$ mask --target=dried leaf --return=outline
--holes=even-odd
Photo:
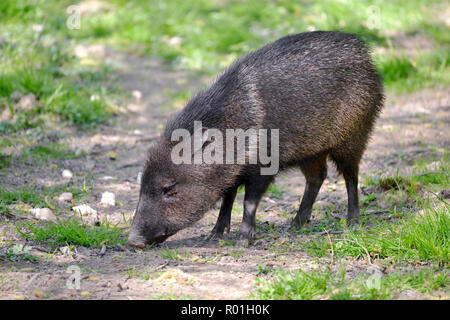
[[[46,295],[43,291],[37,290],[33,292],[34,296],[38,298],[45,298],[46,296]]]
[[[99,281],[99,278],[94,276],[91,276],[89,277],[85,280],[90,281],[96,282]]]
[[[178,269],[170,269],[160,275],[155,281],[158,282],[164,282],[173,283],[186,284],[190,282],[191,280],[189,276]]]
[[[112,151],[111,151],[107,153],[107,155],[109,159],[114,161],[115,160],[117,159],[117,155],[116,152]]]

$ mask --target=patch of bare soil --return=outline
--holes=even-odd
[[[313,270],[330,264],[330,257],[313,258],[300,248],[289,249],[289,243],[298,236],[287,230],[297,208],[304,186],[304,179],[299,171],[291,171],[278,176],[276,183],[283,191],[282,199],[265,197],[259,207],[257,218],[276,232],[258,230],[258,240],[248,248],[239,248],[215,240],[207,241],[203,239],[212,230],[217,217],[217,210],[212,210],[198,223],[168,239],[162,246],[143,250],[130,249],[119,246],[108,248],[105,253],[99,249],[76,246],[72,252],[50,251],[40,244],[28,243],[14,231],[14,220],[0,224],[0,241],[13,241],[33,246],[31,253],[40,257],[39,263],[24,261],[0,261],[0,299],[150,299],[161,298],[220,299],[248,299],[260,264],[275,268]],[[82,200],[98,211],[101,218],[106,216],[111,222],[121,222],[125,219],[131,219],[138,199],[139,187],[137,177],[143,166],[148,148],[159,133],[172,110],[167,106],[170,98],[169,90],[188,90],[205,86],[208,81],[183,72],[169,70],[160,60],[126,55],[107,49],[103,57],[120,68],[120,82],[129,98],[126,112],[117,118],[113,124],[86,134],[72,129],[66,129],[64,139],[69,145],[76,146],[87,152],[86,156],[78,159],[56,161],[56,166],[38,166],[30,162],[15,162],[0,178],[0,185],[16,186],[29,184],[40,185],[55,185],[68,182],[61,179],[61,169],[71,169],[74,183],[82,184],[83,180],[93,181],[92,193]],[[414,160],[449,148],[450,96],[448,88],[434,88],[403,96],[389,96],[361,165],[361,175],[406,172]],[[346,196],[344,182],[330,165],[329,175],[322,188],[315,206],[312,228],[323,219],[323,205],[334,204],[343,218],[346,211]],[[345,259],[339,262],[345,265],[350,275],[369,272],[363,259]],[[79,290],[67,288],[67,281],[71,275],[67,268],[73,265],[80,266],[81,280]],[[101,194],[106,191],[113,192],[119,204],[113,207],[105,207],[100,204]],[[225,240],[233,240],[240,224],[241,214],[232,214],[232,232]],[[238,195],[237,207],[242,209],[242,195]],[[314,235],[301,235],[306,243]],[[399,298],[411,297],[410,291]],[[337,270],[339,264],[335,262],[333,268]]]

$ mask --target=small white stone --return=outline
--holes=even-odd
[[[431,111],[422,107],[419,107],[416,109],[418,113],[430,114],[431,112]]]
[[[171,37],[168,42],[169,42],[169,45],[174,47],[179,46],[182,42],[182,38],[177,36],[173,37]]]
[[[264,200],[270,203],[274,204],[277,202],[273,200],[268,197],[264,197]]]
[[[115,206],[115,195],[113,193],[109,192],[105,192],[102,194],[101,203],[104,204],[114,206]]]
[[[336,184],[332,184],[328,186],[328,191],[336,191],[337,189],[337,185]]]
[[[58,201],[61,202],[68,202],[72,201],[73,197],[73,194],[69,192],[65,192],[63,193],[58,197]]]
[[[102,177],[99,179],[105,181],[112,180],[115,178],[111,176],[103,176],[105,177]]]
[[[65,255],[69,255],[70,253],[70,248],[67,246],[63,246],[65,247],[60,247],[59,249],[62,254]]]
[[[73,177],[73,175],[71,171],[66,169],[62,171],[62,174],[63,178],[67,178],[69,179]]]
[[[32,29],[34,32],[41,33],[44,29],[44,25],[42,24],[34,24],[32,27]]]
[[[78,213],[82,215],[91,214],[96,215],[97,213],[97,211],[89,206],[85,204],[77,206],[76,206],[72,208],[73,211]]]
[[[142,98],[142,92],[138,90],[133,90],[132,93],[133,98],[137,101],[140,101]]]
[[[30,209],[30,212],[38,219],[48,221],[52,221],[56,220],[56,216],[53,213],[49,208],[33,208],[35,209]]]

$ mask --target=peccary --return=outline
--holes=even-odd
[[[359,163],[366,146],[375,121],[382,108],[384,98],[381,80],[370,58],[370,51],[362,40],[355,35],[339,32],[315,31],[286,36],[257,50],[238,60],[225,70],[209,88],[196,94],[177,115],[169,120],[159,140],[150,150],[143,172],[139,200],[128,240],[130,245],[141,247],[153,242],[161,242],[178,231],[195,223],[209,210],[216,201],[223,199],[217,222],[211,233],[211,237],[219,237],[230,230],[230,218],[238,186],[245,185],[244,210],[239,236],[245,242],[255,237],[255,216],[258,203],[276,174],[263,175],[260,170],[263,164],[224,164],[212,163],[190,164],[186,163],[176,164],[171,157],[172,151],[178,141],[172,141],[172,133],[177,129],[185,129],[194,134],[194,121],[201,121],[204,128],[216,128],[223,132],[228,128],[241,129],[279,129],[279,149],[278,158],[280,171],[288,168],[299,167],[306,178],[306,186],[298,212],[292,222],[293,227],[299,228],[310,220],[313,204],[327,173],[327,158],[331,159],[345,179],[348,197],[348,223],[356,222],[359,217],[358,192],[358,179]],[[207,142],[200,146],[206,148]]]

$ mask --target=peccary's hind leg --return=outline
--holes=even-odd
[[[266,190],[269,185],[273,180],[273,176],[256,175],[251,177],[246,181],[245,186],[244,211],[242,223],[240,229],[239,237],[240,239],[240,244],[247,247],[250,241],[255,238],[256,232],[256,210],[261,199]]]
[[[360,213],[359,208],[358,185],[359,164],[365,145],[366,141],[360,137],[352,141],[342,145],[338,148],[333,149],[330,154],[331,158],[336,164],[338,171],[343,174],[345,180],[348,198],[348,212],[347,221],[349,225],[358,221]]]
[[[359,205],[358,186],[358,167],[356,169],[344,174],[346,186],[348,197],[348,212],[347,221],[349,225],[356,223],[359,219],[360,215]]]
[[[213,229],[208,237],[206,238],[207,240],[221,238],[225,230],[227,234],[230,230],[231,213],[233,205],[236,195],[237,191],[237,187],[234,187],[225,192],[223,197],[222,202],[217,221]]]
[[[327,154],[323,154],[318,157],[307,161],[306,163],[302,163],[300,167],[306,179],[306,185],[305,189],[299,209],[297,214],[292,222],[292,226],[297,229],[310,221],[312,211],[312,207],[315,201],[323,182],[327,175],[327,167],[326,162]]]

